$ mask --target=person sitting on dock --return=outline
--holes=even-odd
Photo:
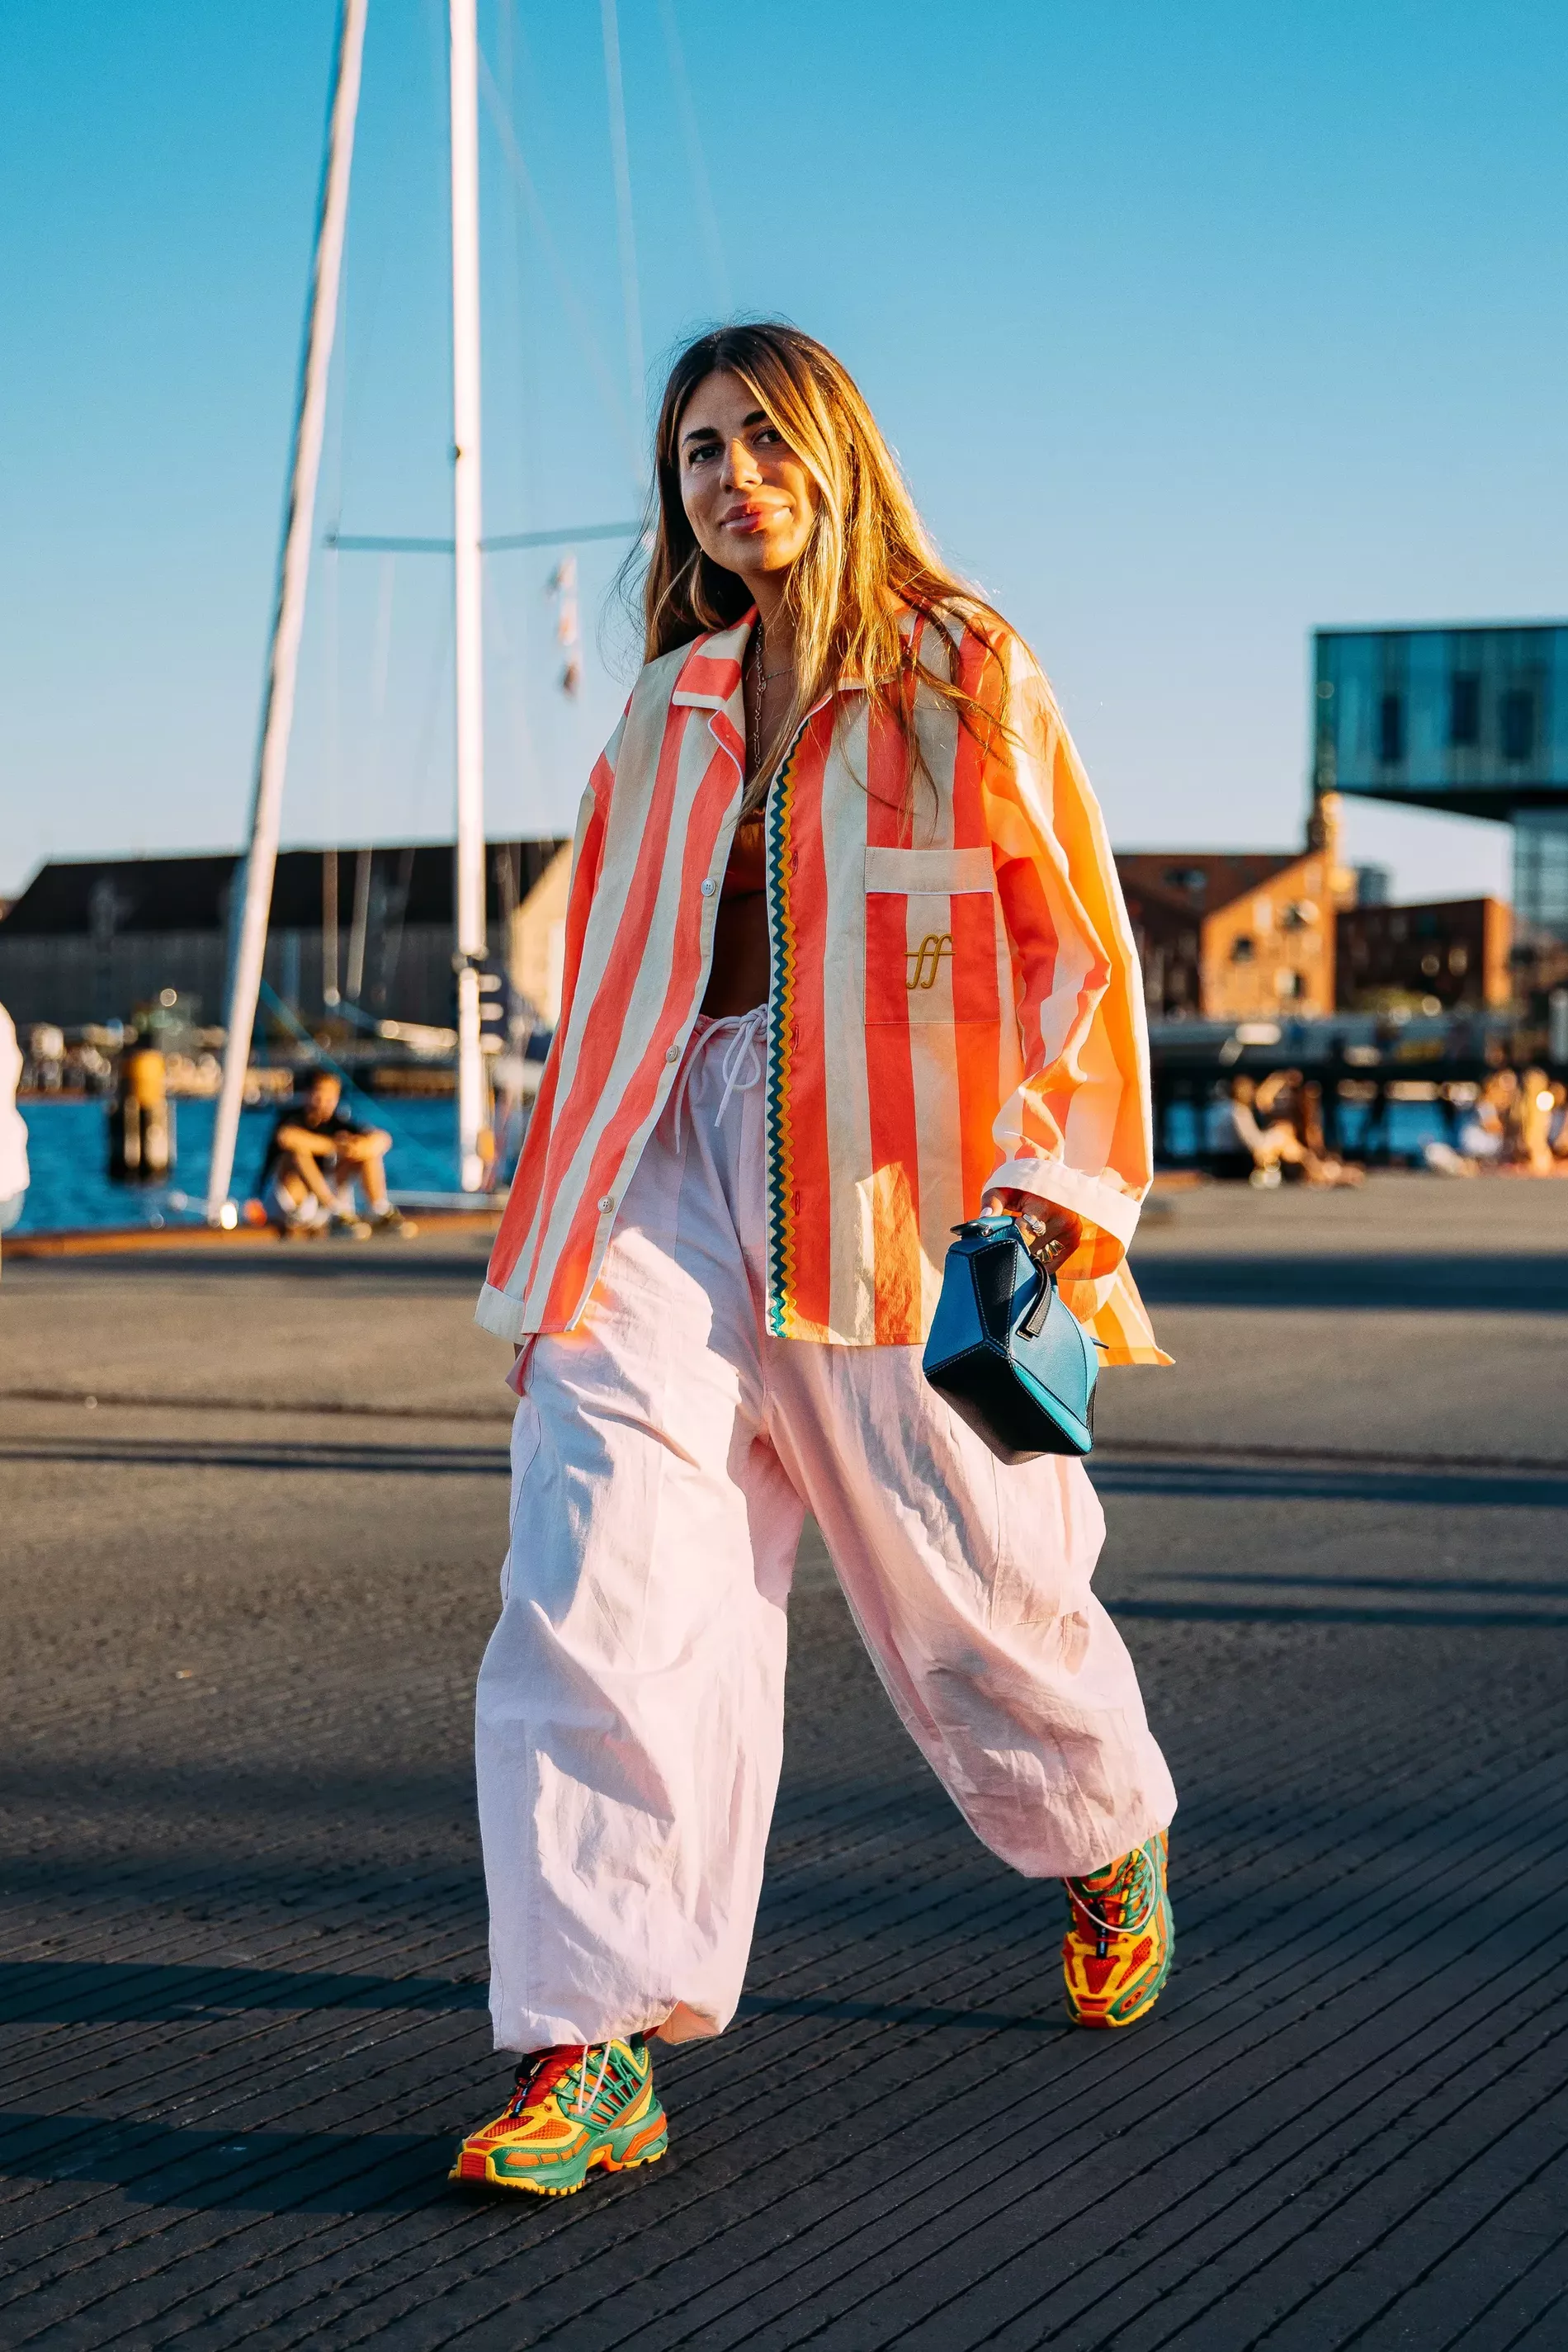
[[[1279,1183],[1283,1169],[1289,1168],[1300,1181],[1316,1188],[1360,1185],[1363,1171],[1325,1149],[1318,1105],[1298,1069],[1272,1073],[1258,1084],[1241,1075],[1232,1082],[1228,1108],[1236,1137],[1253,1159],[1252,1183],[1264,1188]]]
[[[13,1021],[4,1005],[0,1003],[0,1235],[11,1229],[19,1220],[25,1206],[29,1180],[26,1124],[16,1107],[16,1095],[24,1066]]]
[[[1548,1137],[1553,1162],[1553,1172],[1559,1175],[1568,1174],[1568,1087],[1559,1079],[1551,1084],[1552,1108],[1548,1116]]]
[[[1534,1177],[1550,1176],[1556,1172],[1552,1139],[1553,1114],[1557,1107],[1551,1080],[1545,1069],[1531,1066],[1521,1074],[1516,1091],[1511,1125],[1510,1161],[1518,1172]]]
[[[388,1195],[383,1161],[393,1141],[388,1132],[359,1124],[341,1110],[342,1082],[334,1074],[321,1069],[311,1076],[301,1101],[285,1108],[274,1128],[262,1170],[261,1200],[269,1220],[285,1232],[319,1228],[348,1233],[357,1239],[369,1238],[375,1230],[413,1232]],[[361,1216],[354,1197],[356,1181],[365,1196],[369,1216]]]
[[[1472,1175],[1486,1168],[1500,1166],[1508,1157],[1510,1131],[1514,1124],[1519,1089],[1518,1074],[1510,1066],[1494,1071],[1480,1088],[1468,1115],[1461,1123],[1457,1139],[1458,1168],[1454,1171]],[[1426,1157],[1429,1165],[1439,1165],[1429,1150]]]

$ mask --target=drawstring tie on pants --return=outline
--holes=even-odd
[[[716,1128],[721,1123],[733,1094],[750,1092],[764,1078],[764,1064],[762,1045],[766,1027],[767,1005],[763,1003],[744,1014],[713,1019],[699,1041],[704,1046],[718,1040],[721,1032],[730,1032],[720,1069],[724,1088],[712,1122]],[[679,1150],[688,1087],[699,1057],[688,1050],[674,1094],[674,1141]]]

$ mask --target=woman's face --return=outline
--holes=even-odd
[[[807,468],[757,405],[753,393],[733,373],[715,373],[703,379],[690,396],[681,419],[678,439],[682,503],[699,545],[713,562],[747,581],[787,572],[808,544],[818,503],[818,489]]]

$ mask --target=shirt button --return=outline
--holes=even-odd
[[[700,885],[701,895],[707,898],[711,898],[716,892],[717,885],[712,878],[705,878]]]
[[[679,1062],[680,1055],[680,1047],[677,1045],[672,1045],[668,1050],[665,1057],[667,1064],[673,1065]]]
[[[600,1212],[606,1213],[612,1211],[616,1207],[615,1195],[607,1194],[599,1199],[598,1207]]]

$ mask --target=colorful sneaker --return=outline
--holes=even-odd
[[[1173,1926],[1167,1888],[1167,1837],[1164,1832],[1095,1873],[1065,1881],[1071,1908],[1062,1955],[1068,2008],[1076,2024],[1092,2028],[1123,2028],[1145,2015],[1157,2000],[1168,1976],[1173,1942]]]
[[[448,2179],[552,2196],[574,2193],[596,2166],[614,2172],[657,2160],[668,2149],[667,2116],[654,2091],[650,2056],[642,2035],[593,2045],[570,2045],[531,2053],[519,2068],[514,2095],[498,2119],[467,2137],[459,2149]]]

